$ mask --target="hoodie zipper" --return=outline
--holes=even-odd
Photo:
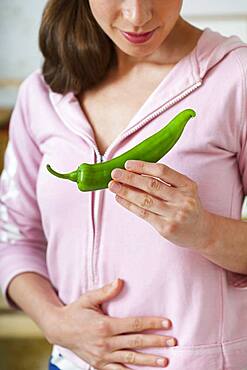
[[[168,109],[175,104],[191,93],[195,90],[202,85],[202,80],[200,80],[194,84],[190,87],[172,99],[159,108],[142,120],[136,125],[133,129],[129,130],[116,141],[112,141],[114,142],[107,148],[106,152],[102,155],[99,151],[97,147],[95,145],[95,149],[97,157],[97,161],[102,162],[106,160],[106,157],[112,148],[114,146],[124,139],[128,136],[132,134],[143,126],[148,123]]]
[[[115,141],[107,148],[106,152],[102,155],[99,151],[96,145],[94,145],[97,158],[97,163],[106,161],[106,155],[110,152],[111,148],[117,144],[128,136],[132,134],[143,126],[157,117],[165,111],[188,95],[202,85],[202,80],[200,80],[194,84],[190,87],[172,99],[159,108],[142,120],[131,130],[129,130],[116,141]],[[94,192],[94,209],[93,211],[95,216],[94,219],[94,239],[91,252],[91,283],[94,288],[99,282],[99,278],[97,272],[97,256],[99,247],[97,242],[98,238],[96,238],[97,234],[97,227],[98,215],[100,204],[101,192]]]

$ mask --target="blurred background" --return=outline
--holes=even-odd
[[[3,166],[3,155],[8,139],[8,124],[11,113],[14,106],[19,85],[30,73],[41,66],[42,58],[38,48],[38,31],[42,12],[47,0],[10,0],[0,0],[0,128],[0,174]],[[25,314],[15,311],[6,306],[0,294],[0,370],[46,370],[51,348],[36,325]],[[203,29],[209,27],[227,36],[238,35],[243,41],[247,42],[247,0],[234,1],[230,0],[184,0],[182,15],[193,24]],[[247,204],[246,199],[243,205],[242,218],[247,218]]]

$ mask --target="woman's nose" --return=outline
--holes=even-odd
[[[141,27],[145,24],[151,19],[152,19],[152,10],[151,1],[149,0],[127,0],[123,2],[123,8],[122,12],[125,19],[129,22],[136,27]]]

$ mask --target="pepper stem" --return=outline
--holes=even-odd
[[[60,178],[67,179],[72,181],[77,182],[78,173],[77,170],[69,173],[63,174],[59,173],[52,169],[50,165],[49,164],[46,166],[48,171],[55,176]]]

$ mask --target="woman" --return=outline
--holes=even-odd
[[[236,37],[227,38],[209,29],[201,30],[186,22],[180,15],[182,0],[95,0],[83,1],[49,0],[46,6],[40,30],[40,47],[45,59],[42,71],[36,71],[22,83],[11,121],[10,135],[1,182],[1,261],[0,272],[2,289],[10,305],[27,313],[38,324],[48,341],[54,345],[49,369],[110,369],[168,367],[172,370],[242,370],[247,367],[247,224],[240,220],[243,197],[247,194],[246,85],[247,47]],[[47,162],[61,172],[73,171],[80,163],[95,163],[116,157],[159,130],[184,108],[193,108],[197,114],[187,125],[181,138],[171,151],[157,163],[137,161],[126,163],[123,171],[114,170],[107,190],[80,193],[72,182],[60,180],[50,175],[46,169]]]

